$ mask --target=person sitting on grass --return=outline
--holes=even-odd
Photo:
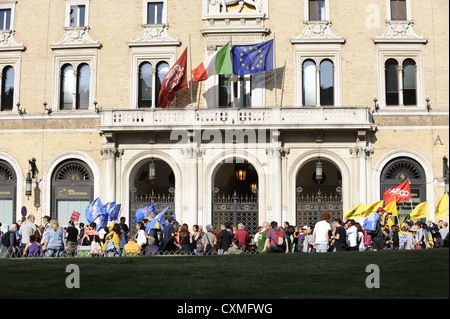
[[[228,250],[227,254],[242,254],[242,249],[239,245],[239,239],[237,238],[233,238],[232,240],[232,244],[230,248]]]

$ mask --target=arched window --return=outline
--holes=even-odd
[[[334,105],[334,70],[333,72],[334,67],[332,61],[328,60],[323,60],[320,64],[320,105],[325,106]]]
[[[310,60],[306,60],[303,63],[302,71],[303,69],[303,106],[316,106],[316,65],[314,61]]]
[[[74,97],[73,95],[74,83],[73,66],[69,64],[65,64],[61,69],[60,92],[60,110],[71,110],[73,107],[73,101]]]
[[[79,160],[72,159],[61,163],[53,173],[52,178],[52,200],[51,217],[57,217],[61,226],[66,226],[73,211],[81,212],[80,222],[87,224],[84,212],[86,208],[93,200],[94,180],[92,172],[87,164]]]
[[[11,66],[7,66],[3,69],[2,73],[1,104],[1,109],[2,111],[11,110],[13,109],[14,93],[14,79],[15,75],[14,72],[14,68]]]
[[[386,61],[385,65],[386,99],[386,105],[399,105],[399,101],[398,78],[398,62],[394,59],[390,59]]]
[[[76,103],[77,109],[89,109],[90,83],[90,68],[88,64],[83,63],[78,67],[77,78],[77,96]]]
[[[416,94],[416,64],[414,60],[410,59],[406,59],[403,63],[403,105],[417,105]]]
[[[156,69],[157,72],[156,77],[156,89],[155,96],[156,106],[159,106],[159,95],[161,88],[162,83],[164,79],[164,78],[170,69],[169,64],[166,62],[159,62]]]
[[[138,100],[138,107],[152,107],[152,80],[153,76],[152,71],[152,65],[148,62],[142,62],[139,67],[139,77]]]
[[[16,209],[16,186],[17,182],[16,175],[13,168],[7,162],[0,160],[0,220],[4,226],[8,226],[11,227],[13,222],[15,222],[15,215],[14,213]]]
[[[418,205],[421,202],[426,201],[426,178],[424,170],[418,162],[408,157],[398,157],[386,164],[381,173],[380,186],[380,198],[383,198],[383,193],[387,190],[402,183],[409,178],[412,201],[405,201],[397,204],[397,208],[401,223],[403,219],[400,215],[409,215],[413,207]]]

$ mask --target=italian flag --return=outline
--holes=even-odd
[[[205,60],[196,68],[192,70],[193,78],[193,82],[203,81],[214,75],[219,74],[232,74],[232,70],[230,50],[230,41],[220,49],[212,54]]]

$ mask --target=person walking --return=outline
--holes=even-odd
[[[327,251],[329,247],[329,231],[331,231],[331,225],[329,224],[329,220],[331,216],[332,215],[328,212],[323,212],[321,216],[321,221],[317,222],[314,227],[313,236],[313,247],[316,251],[317,252],[327,252]]]
[[[346,222],[346,234],[348,242],[347,241],[349,251],[357,251],[359,250],[358,243],[358,229],[357,229],[355,220],[351,219]]]
[[[241,223],[238,224],[238,229],[235,233],[235,234],[234,238],[238,238],[239,240],[239,244],[242,249],[243,253],[244,252],[248,249],[249,237],[248,233],[245,229],[245,226]]]
[[[229,226],[225,224],[221,224],[220,227],[221,231],[219,232],[218,241],[218,246],[217,244],[218,249],[218,253],[219,255],[226,254],[231,245],[231,242],[232,238],[229,231],[228,230]]]
[[[35,220],[35,216],[32,214],[30,214],[25,222],[23,222],[19,230],[19,234],[21,237],[21,250],[24,251],[26,246],[28,243],[30,239],[30,235],[34,234],[34,233],[36,229]]]
[[[123,234],[121,230],[122,230],[120,224],[111,222],[108,226],[109,232],[105,237],[105,242],[103,246],[102,250],[106,257],[113,257],[120,256],[120,243],[122,239]]]
[[[334,250],[335,252],[339,252],[346,251],[347,243],[346,235],[346,231],[343,226],[342,228],[341,221],[338,217],[332,221],[332,226],[333,230],[331,238],[334,242]]]
[[[19,257],[18,256],[18,250],[16,246],[16,234],[18,227],[17,223],[13,223],[10,230],[2,235],[2,243],[0,253],[0,257],[9,258]]]
[[[45,237],[45,241],[42,250],[45,254],[46,257],[62,257],[64,253],[65,247],[65,239],[64,232],[63,228],[59,227],[58,219],[52,217],[49,227],[46,232]]]
[[[271,227],[268,231],[264,248],[262,252],[275,253],[289,253],[289,246],[288,242],[287,237],[283,229],[279,227],[276,221],[271,221]]]
[[[203,255],[204,254],[213,254],[215,253],[215,249],[214,245],[216,244],[217,240],[216,236],[212,233],[213,229],[212,225],[207,225],[206,228],[207,232],[203,235],[202,239],[202,243],[204,247]]]
[[[65,232],[67,255],[71,257],[74,257],[76,253],[78,244],[78,235],[79,233],[77,228],[76,228],[73,220],[69,220],[68,224],[69,224]]]

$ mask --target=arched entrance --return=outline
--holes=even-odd
[[[219,164],[214,171],[212,178],[213,192],[212,196],[213,200],[212,205],[212,224],[215,230],[219,231],[220,224],[228,222],[232,225],[244,224],[247,230],[251,234],[256,232],[258,227],[258,175],[254,166],[248,162],[241,159],[234,158],[232,161],[226,161]]]
[[[169,205],[171,205],[163,217],[165,219],[175,213],[175,176],[173,171],[169,165],[164,161],[156,158],[149,158],[140,162],[134,167],[130,176],[130,231],[134,235],[136,225],[132,222],[135,218],[137,209],[143,208],[155,204],[157,214]]]
[[[15,202],[16,194],[17,178],[13,168],[7,162],[0,160],[0,222],[3,224],[2,229],[5,230],[12,225],[15,221],[16,201]]]
[[[390,188],[403,183],[406,179],[410,179],[410,186],[412,202],[406,201],[397,204],[397,209],[400,221],[403,221],[404,217],[410,214],[413,208],[422,202],[427,201],[426,188],[426,176],[423,168],[419,163],[412,159],[407,157],[398,157],[388,162],[384,167],[381,173],[380,184],[380,198],[383,198],[384,192]]]
[[[320,158],[316,158],[305,163],[298,172],[296,178],[296,222],[298,226],[312,225],[321,220],[321,213],[326,211],[331,213],[331,218],[342,218],[343,209],[342,202],[342,176],[338,167],[330,161]],[[322,171],[322,178],[318,177],[316,173],[320,166]]]
[[[67,226],[73,211],[80,212],[79,222],[86,224],[88,223],[84,214],[86,207],[94,200],[94,180],[92,171],[85,162],[75,159],[71,159],[60,163],[53,173],[51,179],[52,183],[51,187],[52,191],[51,207],[51,211],[50,215],[57,218],[61,226]]]

